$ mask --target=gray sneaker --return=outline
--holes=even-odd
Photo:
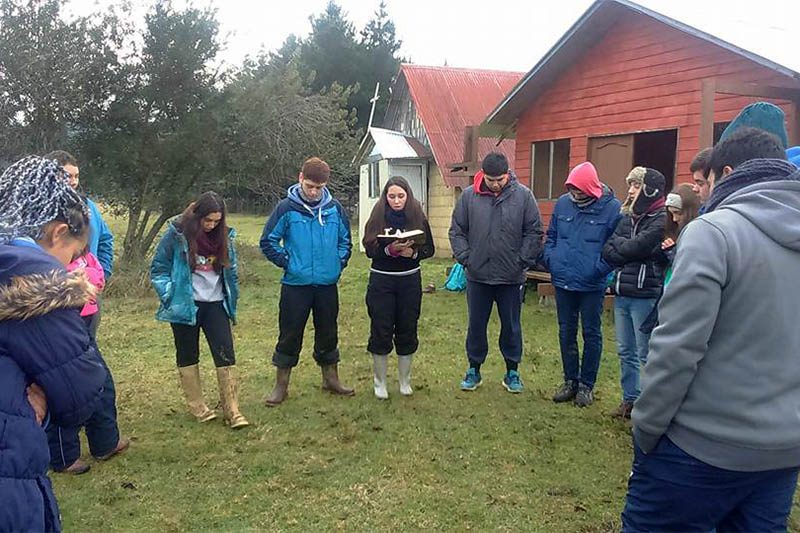
[[[578,388],[577,394],[575,396],[574,400],[574,404],[579,407],[587,407],[593,403],[593,394],[592,389],[582,384]]]
[[[574,380],[567,380],[555,394],[552,399],[554,402],[559,403],[570,401],[574,399],[578,391],[578,382]]]

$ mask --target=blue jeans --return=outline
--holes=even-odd
[[[624,509],[622,515],[622,532],[653,531],[709,532],[715,529],[717,533],[732,532],[782,532],[786,530],[798,476],[798,468],[753,472],[740,472],[721,469],[702,462],[689,455],[664,436],[653,451],[646,455],[635,444],[633,465]]]
[[[621,368],[621,384],[624,401],[633,402],[639,397],[640,391],[639,372],[646,362],[650,335],[641,332],[640,329],[657,302],[657,298],[634,298],[618,296],[615,299],[615,328]]]
[[[466,344],[466,350],[468,359],[471,364],[484,364],[488,351],[487,328],[492,308],[496,302],[501,325],[499,344],[503,359],[517,363],[521,362],[523,341],[520,316],[524,285],[492,285],[468,281],[467,286],[468,319],[469,323]]]
[[[556,299],[559,328],[559,338],[561,355],[565,381],[576,380],[591,389],[595,383],[600,363],[602,350],[602,339],[601,320],[604,298],[604,291],[581,292],[556,288]],[[583,357],[581,362],[579,356],[577,338],[579,317],[582,325],[583,341]]]
[[[45,430],[47,435],[51,458],[50,468],[57,471],[65,469],[74,463],[81,455],[81,445],[79,436],[80,428],[84,427],[91,454],[96,458],[107,454],[114,450],[118,443],[120,435],[117,420],[115,385],[110,371],[106,365],[106,378],[103,390],[92,415],[82,426],[63,427],[50,423]]]

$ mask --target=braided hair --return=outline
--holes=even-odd
[[[18,237],[29,237],[40,241],[46,225],[54,221],[66,223],[72,236],[76,238],[83,237],[88,230],[89,220],[89,211],[79,194],[68,185],[68,175],[64,169],[54,161],[36,156],[28,156],[18,161],[6,169],[0,177],[0,242],[6,242]]]

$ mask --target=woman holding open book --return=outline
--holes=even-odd
[[[417,325],[420,314],[422,294],[420,261],[434,255],[434,244],[430,227],[420,203],[415,199],[409,183],[403,177],[392,177],[387,182],[378,201],[374,207],[365,228],[363,242],[367,254],[372,260],[366,298],[367,307],[371,321],[368,351],[373,355],[374,367],[374,393],[378,399],[388,399],[386,381],[388,357],[394,347],[398,357],[398,366],[400,393],[407,396],[413,393],[410,382],[412,358],[418,347]]]

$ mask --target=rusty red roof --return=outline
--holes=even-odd
[[[478,126],[517,83],[525,73],[503,71],[424,66],[403,63],[398,80],[404,76],[418,114],[427,135],[434,158],[447,184],[462,187],[469,185],[469,179],[451,176],[449,165],[464,161],[464,139],[466,126]],[[479,157],[481,158],[491,151],[498,150],[505,154],[513,166],[515,147],[514,140],[505,140],[496,148],[496,139],[481,138],[479,142]]]

